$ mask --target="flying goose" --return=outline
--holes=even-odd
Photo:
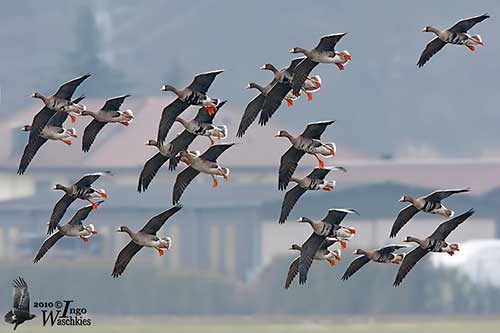
[[[153,248],[157,250],[160,256],[163,256],[165,250],[167,250],[171,247],[172,241],[170,237],[163,237],[157,236],[157,233],[168,219],[182,208],[181,204],[173,207],[151,218],[142,229],[137,232],[133,232],[126,226],[122,226],[115,231],[120,232],[125,232],[130,236],[131,240],[119,253],[113,268],[112,277],[117,278],[122,274],[135,254],[144,247]]]
[[[395,237],[401,228],[416,214],[420,211],[428,213],[441,215],[445,217],[452,217],[455,213],[451,210],[446,208],[441,202],[443,200],[454,194],[468,192],[471,190],[467,188],[465,189],[457,189],[441,190],[435,191],[426,196],[416,198],[406,195],[400,198],[399,202],[409,202],[410,205],[402,209],[399,213],[396,220],[393,225],[391,230],[390,237]]]
[[[378,263],[386,263],[401,264],[401,263],[405,256],[405,253],[397,254],[393,252],[399,249],[406,248],[406,245],[387,245],[381,248],[373,250],[368,250],[358,249],[353,253],[359,256],[351,262],[349,266],[346,270],[341,279],[346,280],[348,279],[366,264],[371,261]]]
[[[75,128],[67,129],[62,127],[68,115],[66,112],[58,112],[50,119],[36,138],[30,138],[24,149],[20,162],[17,174],[22,175],[25,171],[36,154],[43,144],[49,140],[60,141],[68,145],[72,145],[72,141],[66,139],[69,137],[77,137]],[[31,132],[32,128],[32,125],[26,125],[21,128],[22,131]],[[85,96],[81,96],[72,102],[77,104],[86,97]]]
[[[242,137],[250,126],[255,120],[262,109],[266,96],[271,89],[277,81],[275,77],[272,81],[265,86],[261,86],[253,82],[246,85],[246,89],[251,89],[253,88],[259,90],[259,94],[256,96],[249,102],[244,111],[238,128],[236,136],[238,137]]]
[[[175,100],[163,109],[161,119],[159,125],[157,141],[162,145],[170,129],[178,116],[191,105],[203,106],[207,108],[210,115],[216,112],[216,106],[221,102],[217,99],[212,99],[206,95],[209,88],[215,79],[224,70],[217,70],[196,75],[190,85],[183,89],[179,90],[170,85],[166,85],[162,86],[161,91],[169,91],[173,92],[178,96]]]
[[[459,244],[450,244],[445,241],[448,235],[462,223],[472,215],[474,214],[474,209],[470,209],[470,210],[460,215],[441,223],[435,231],[431,235],[424,239],[421,239],[409,236],[403,242],[413,242],[419,245],[406,255],[399,269],[393,285],[398,287],[406,276],[420,259],[430,252],[434,252],[438,253],[445,252],[452,256],[455,251],[459,251]]]
[[[332,168],[323,168],[325,169],[316,168],[306,176],[303,178],[290,177],[290,181],[297,183],[293,188],[286,192],[283,201],[279,221],[280,224],[284,223],[298,200],[303,194],[309,190],[314,191],[318,190],[331,191],[335,186],[335,180],[327,181],[324,179],[329,172],[338,170],[341,171],[346,172],[345,167],[334,167]]]
[[[36,315],[30,313],[30,297],[27,283],[22,277],[18,277],[12,284],[13,290],[13,304],[12,309],[7,312],[4,317],[4,321],[10,324],[14,324],[13,330],[16,330],[17,326],[27,321],[34,319]]]
[[[282,156],[280,162],[278,184],[279,190],[283,190],[287,187],[291,177],[295,171],[299,161],[305,153],[315,156],[319,164],[319,168],[325,168],[324,162],[323,162],[318,155],[326,156],[327,158],[336,155],[336,147],[335,143],[324,143],[319,141],[322,134],[328,126],[334,123],[334,119],[333,120],[325,121],[310,123],[307,125],[303,133],[296,137],[293,136],[285,130],[281,130],[275,137],[286,137],[292,145]]]
[[[37,263],[56,243],[58,241],[65,236],[70,237],[80,237],[84,242],[88,242],[91,236],[97,234],[97,232],[92,224],[87,225],[83,225],[82,221],[83,222],[94,208],[92,205],[89,205],[79,209],[68,223],[63,225],[57,224],[56,226],[58,231],[53,234],[46,240],[44,242],[40,248],[33,261],[35,263]],[[100,201],[95,203],[99,205],[104,201]]]
[[[132,110],[120,111],[120,108],[126,98],[132,95],[123,95],[116,97],[107,100],[104,105],[100,110],[94,112],[94,111],[85,110],[81,112],[81,116],[90,116],[94,118],[85,128],[82,143],[82,152],[88,152],[97,135],[104,126],[108,123],[119,123],[125,126],[128,126],[130,121],[134,118]]]
[[[299,95],[295,96],[294,94],[290,93],[292,88],[291,84],[294,74],[295,69],[297,66],[303,59],[303,58],[297,58],[292,60],[288,67],[280,70],[278,70],[271,64],[264,65],[261,69],[272,71],[275,76],[275,83],[266,95],[262,107],[262,111],[259,120],[259,124],[262,126],[266,125],[269,120],[279,107],[284,99],[286,99],[289,106],[293,105],[293,101]]]
[[[148,140],[146,143],[147,146],[154,146],[160,151],[146,162],[140,174],[137,191],[140,192],[145,191],[163,164],[169,160],[169,169],[174,171],[178,164],[179,160],[176,156],[179,152],[187,149],[197,135],[210,135],[219,135],[221,139],[225,138],[227,134],[227,127],[224,125],[212,127],[211,123],[216,114],[209,115],[207,109],[202,106],[194,119],[186,125],[197,134],[192,133],[186,129],[175,137],[172,141],[165,145],[160,146],[156,140]],[[217,111],[224,105],[226,101],[222,101],[217,107]]]
[[[102,176],[112,174],[108,171],[104,172],[100,172],[85,175],[75,183],[69,186],[65,186],[57,183],[53,188],[55,190],[60,190],[65,192],[62,198],[56,203],[52,212],[48,226],[48,230],[47,234],[51,235],[64,215],[68,207],[77,199],[85,200],[91,203],[93,209],[97,209],[98,205],[97,203],[92,201],[94,199],[104,200],[108,197],[106,191],[103,189],[95,189],[90,186]]]
[[[314,255],[313,260],[325,260],[333,267],[337,261],[341,261],[341,253],[340,248],[332,251],[327,248],[332,245],[337,241],[334,239],[326,239]],[[294,259],[290,265],[285,283],[285,289],[289,288],[295,277],[299,272],[300,262],[301,256],[299,256]],[[295,250],[301,253],[306,245],[300,246],[294,243],[288,250]]]
[[[354,209],[330,209],[327,215],[320,221],[314,221],[305,217],[301,217],[297,222],[304,223],[309,223],[313,230],[313,232],[303,245],[300,257],[299,274],[299,284],[304,284],[307,279],[307,273],[315,255],[327,238],[333,238],[341,243],[342,248],[346,247],[345,241],[351,238],[356,232],[355,228],[339,226],[340,224],[347,214],[353,213],[358,214]]]
[[[346,51],[338,52],[333,49],[342,37],[346,35],[346,33],[341,33],[337,34],[334,34],[321,37],[320,41],[316,47],[310,50],[298,47],[291,49],[289,53],[302,53],[307,57],[299,63],[295,69],[292,84],[293,93],[297,95],[302,87],[304,82],[312,70],[320,63],[327,63],[344,64],[351,59],[351,55]],[[339,66],[339,70],[344,68]]]
[[[180,117],[176,117],[176,121],[182,124],[184,128],[184,131],[180,133],[175,145],[174,144],[170,153],[171,157],[169,166],[169,170],[174,171],[179,161],[174,157],[181,151],[186,150],[196,137],[197,136],[204,136],[208,137],[210,141],[210,145],[214,145],[214,141],[212,137],[216,137],[220,141],[226,138],[228,130],[226,125],[213,125],[213,120],[218,111],[227,101],[221,101],[216,107],[216,113],[210,114],[205,107],[200,108],[195,118],[189,121],[188,121]]]
[[[443,30],[438,29],[431,26],[427,26],[421,30],[424,32],[431,32],[437,35],[427,44],[420,57],[417,64],[418,67],[423,67],[426,62],[434,55],[438,52],[447,44],[451,44],[464,45],[472,51],[475,51],[475,45],[484,45],[480,35],[472,35],[466,34],[468,30],[478,23],[490,17],[487,13],[482,15],[461,20],[456,23],[450,28]]]
[[[152,146],[157,148],[158,152],[146,162],[142,170],[139,178],[137,191],[140,192],[146,191],[149,185],[161,167],[170,157],[170,153],[175,140],[180,137],[178,136],[169,143],[165,145],[160,146],[158,142],[152,139],[148,140],[145,144],[147,146]]]
[[[43,109],[35,115],[32,121],[30,135],[30,140],[35,140],[52,117],[58,112],[63,112],[68,113],[73,123],[76,121],[76,117],[69,113],[72,112],[79,114],[86,107],[71,101],[71,97],[78,86],[91,75],[87,74],[64,83],[60,86],[56,93],[51,96],[47,97],[38,92],[33,93],[31,97],[41,99],[45,105]]]
[[[177,204],[179,201],[184,191],[194,178],[200,173],[209,174],[213,180],[213,187],[217,187],[218,183],[216,176],[222,177],[226,180],[228,179],[230,170],[228,168],[222,167],[217,164],[217,158],[225,151],[234,145],[234,143],[230,143],[228,144],[221,144],[212,146],[201,155],[197,152],[185,151],[180,152],[179,156],[181,161],[189,166],[177,175],[173,190],[173,204]]]

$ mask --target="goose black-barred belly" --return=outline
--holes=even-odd
[[[445,248],[449,245],[448,244],[446,241],[435,239],[429,239],[428,243],[425,249],[426,250],[430,252],[442,252],[444,248]]]
[[[454,44],[461,44],[459,45],[465,44],[469,37],[465,34],[463,33],[459,33],[452,31],[447,31],[446,37],[445,37],[443,41],[447,43]]]
[[[425,212],[431,212],[436,210],[442,207],[442,205],[440,202],[430,201],[426,201],[422,209]]]

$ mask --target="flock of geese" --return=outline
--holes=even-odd
[[[227,101],[207,96],[208,90],[222,69],[196,75],[187,87],[180,89],[168,84],[161,87],[162,91],[173,93],[178,97],[162,110],[156,139],[149,139],[145,145],[156,147],[157,151],[145,164],[140,174],[137,188],[139,192],[146,191],[161,167],[169,160],[168,170],[174,171],[181,161],[186,166],[177,176],[173,187],[171,208],[153,217],[138,231],[133,231],[122,225],[115,231],[127,233],[131,240],[119,253],[111,274],[116,278],[122,274],[135,254],[144,247],[154,248],[161,257],[172,245],[172,239],[157,235],[167,220],[181,209],[181,197],[193,179],[201,173],[211,177],[215,188],[219,185],[218,178],[228,179],[230,170],[216,163],[219,156],[236,144],[232,143],[215,143],[214,139],[225,140],[228,132],[227,125],[213,125],[214,118]],[[18,174],[24,174],[38,150],[49,140],[72,144],[71,138],[78,137],[75,129],[62,127],[68,116],[74,124],[78,116],[90,116],[93,120],[85,127],[82,143],[82,152],[88,152],[100,131],[108,124],[117,123],[127,127],[135,117],[131,110],[119,110],[130,94],[108,99],[103,107],[93,112],[81,103],[85,96],[72,100],[73,93],[91,74],[87,74],[62,84],[51,97],[35,92],[32,96],[41,100],[44,106],[22,130],[30,133],[19,165]],[[285,100],[290,108],[303,92],[309,100],[321,89],[322,79],[310,73],[320,64],[335,64],[341,72],[352,58],[348,51],[335,51],[336,46],[347,33],[322,36],[319,42],[313,49],[293,48],[290,53],[302,53],[303,57],[293,59],[288,67],[279,69],[269,63],[260,68],[271,71],[274,77],[266,86],[251,82],[246,88],[258,89],[259,94],[249,102],[243,113],[236,136],[241,138],[260,114],[258,125],[265,126]],[[394,283],[397,287],[419,260],[430,252],[454,254],[459,248],[458,244],[449,244],[446,239],[452,231],[474,213],[472,209],[457,216],[442,204],[442,200],[454,194],[470,191],[468,189],[436,191],[424,197],[415,198],[405,195],[399,200],[410,204],[398,214],[389,236],[393,238],[416,213],[423,212],[449,217],[427,238],[407,237],[404,242],[416,243],[416,247],[408,253],[398,253],[408,245],[390,244],[374,250],[357,249],[354,253],[359,256],[352,261],[341,279],[347,280],[369,262],[400,264]],[[324,179],[332,171],[347,171],[342,167],[326,167],[323,159],[337,155],[336,143],[322,141],[321,136],[335,120],[308,123],[301,135],[294,135],[283,129],[275,137],[287,138],[291,146],[281,157],[278,175],[278,190],[286,190],[290,182],[297,184],[284,195],[279,221],[284,224],[297,201],[308,191],[332,191],[336,181]],[[112,174],[108,171],[85,175],[72,185],[55,184],[54,189],[65,193],[55,205],[49,220],[47,234],[51,236],[43,243],[33,261],[37,263],[62,237],[80,237],[85,243],[98,232],[92,224],[84,225],[84,220],[108,198],[106,190],[92,187],[98,178]],[[343,250],[356,233],[356,229],[340,224],[348,214],[357,213],[355,209],[331,208],[323,219],[317,221],[303,216],[297,222],[310,224],[313,232],[302,245],[293,244],[290,249],[301,253],[291,264],[286,279],[285,288],[289,288],[295,276],[299,273],[299,284],[306,283],[308,270],[314,260],[325,260],[332,266],[341,259],[341,249],[329,250],[337,242]],[[485,14],[459,21],[450,28],[442,30],[427,25],[422,31],[435,33],[436,37],[427,44],[416,66],[421,67],[446,44],[464,45],[472,51],[483,42],[480,36],[466,34],[473,26],[489,17]],[[5,315],[5,321],[17,325],[34,317],[29,310],[29,295],[26,282],[21,277],[14,282],[14,308]],[[302,179],[294,176],[298,164],[306,153],[317,158],[318,166]],[[70,205],[78,199],[91,203],[79,209],[65,225],[60,223]],[[209,147],[203,152],[189,150],[189,145],[199,136],[208,137]],[[169,142],[165,142],[175,121],[185,128]],[[197,114],[190,121],[180,116],[191,106],[199,107]]]

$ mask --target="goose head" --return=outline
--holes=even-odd
[[[146,141],[145,145],[147,146],[151,146],[158,147],[158,142],[156,140],[152,139],[151,139],[147,141]]]
[[[66,192],[67,190],[67,189],[64,185],[60,184],[56,184],[53,186],[53,190],[61,190]]]
[[[399,202],[413,202],[413,198],[408,195],[406,195],[402,196],[399,200]]]
[[[278,69],[273,65],[269,63],[268,63],[264,65],[259,68],[261,70],[268,70],[273,72],[274,73],[278,72]]]
[[[419,243],[419,239],[416,238],[411,236],[407,236],[406,238],[402,240],[402,242],[409,243],[413,242],[415,243]]]
[[[362,255],[364,254],[364,250],[360,249],[356,249],[353,253],[355,255]]]
[[[420,30],[423,32],[430,32],[431,30],[431,26],[426,26]]]
[[[288,52],[291,53],[295,54],[298,53],[302,53],[306,54],[308,51],[303,48],[299,47],[295,47],[293,48]]]
[[[43,99],[44,97],[43,95],[38,92],[33,92],[31,96],[33,98]]]
[[[302,247],[297,244],[292,244],[289,248],[288,250],[294,251],[293,250],[301,251]]]
[[[306,217],[300,217],[297,221],[297,222],[302,223],[312,223],[314,222],[310,219]]]
[[[22,131],[27,131],[27,132],[31,131],[32,126],[30,125],[25,125],[19,129]]]
[[[253,82],[249,83],[245,86],[245,89],[250,89],[257,88],[257,84]]]
[[[121,226],[114,231],[119,232],[124,232],[130,234],[131,232],[131,230],[126,226]]]
[[[275,136],[276,137],[285,137],[290,138],[291,136],[291,135],[288,131],[284,130],[280,130]]]
[[[170,85],[166,84],[168,85],[163,85],[160,89],[160,91],[170,91],[176,93],[177,93],[177,89],[174,86]]]
[[[181,151],[176,157],[181,161],[189,165],[191,161],[195,158],[196,158],[201,154],[197,151]]]

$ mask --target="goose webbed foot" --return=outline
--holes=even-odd
[[[213,176],[211,176],[213,180],[213,188],[217,188],[218,186],[218,182],[215,176],[211,175]]]
[[[325,168],[325,164],[315,153],[314,155],[318,161],[318,164],[319,168],[323,169]]]
[[[336,65],[340,71],[343,71],[344,69],[344,65],[340,63],[337,63]]]
[[[302,89],[307,96],[308,101],[311,101],[313,98],[313,96],[311,92],[309,92],[303,88]]]

